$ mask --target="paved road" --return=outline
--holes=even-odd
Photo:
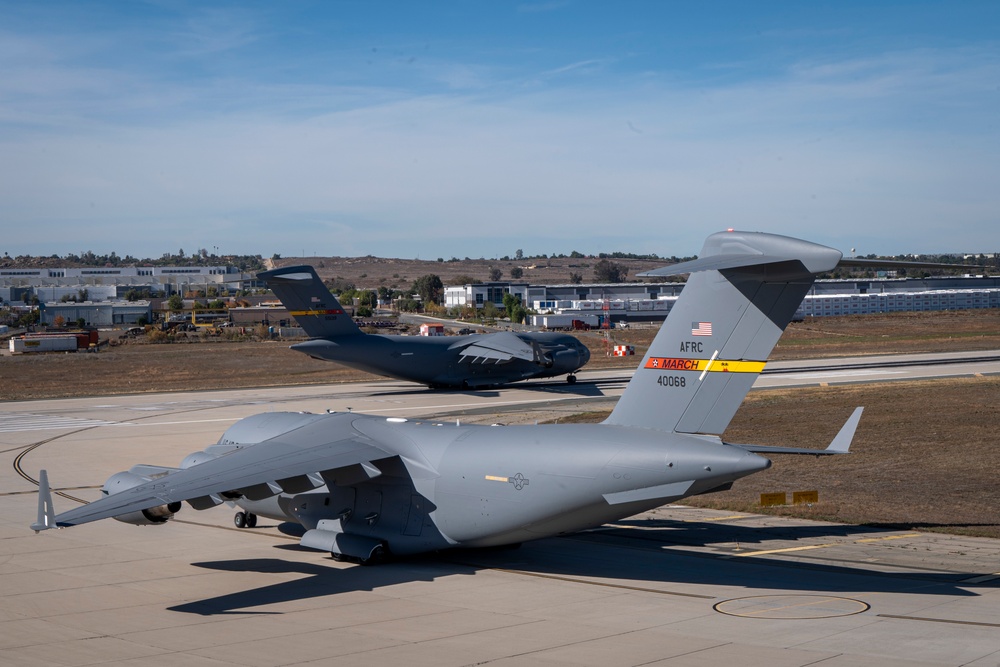
[[[600,665],[990,665],[1000,665],[1000,545],[997,541],[834,524],[670,506],[574,536],[537,541],[514,551],[445,553],[369,568],[335,563],[322,553],[300,549],[287,528],[268,521],[255,530],[236,530],[226,507],[198,513],[185,506],[177,521],[161,527],[135,527],[109,521],[35,535],[26,528],[35,516],[34,483],[15,474],[15,457],[30,476],[45,466],[54,485],[68,496],[92,500],[108,475],[138,462],[176,465],[185,455],[215,441],[234,419],[266,410],[353,410],[393,416],[472,420],[532,421],[532,406],[551,412],[614,400],[628,379],[620,372],[584,373],[576,387],[552,382],[488,392],[431,392],[393,381],[343,386],[168,394],[0,404],[0,665],[64,664],[167,665],[391,664]],[[881,369],[840,368],[765,375],[760,380],[805,383],[878,380]],[[995,362],[965,362],[965,372],[996,372]],[[65,497],[56,497],[57,510],[75,504]],[[904,373],[937,373],[940,368],[908,369]]]

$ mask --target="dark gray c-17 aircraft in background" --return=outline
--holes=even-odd
[[[729,488],[737,479],[768,468],[772,462],[762,454],[846,454],[862,413],[858,407],[826,450],[725,443],[721,437],[817,274],[835,268],[843,256],[837,250],[784,236],[733,231],[710,235],[698,259],[651,272],[656,275],[692,274],[610,416],[601,424],[554,424],[515,426],[454,425],[354,413],[265,413],[245,418],[229,428],[216,444],[188,456],[178,469],[144,464],[114,475],[104,484],[102,498],[56,516],[46,473],[40,474],[38,519],[31,527],[37,531],[109,518],[140,525],[165,524],[186,503],[201,510],[232,500],[251,512],[306,528],[300,544],[366,564],[387,554],[404,555],[447,548],[500,546],[584,529],[633,515],[690,496]]]
[[[275,294],[312,340],[292,345],[292,349],[321,360],[332,361],[370,373],[425,384],[433,388],[447,387],[472,389],[501,385],[526,379],[554,377],[565,374],[569,383],[575,383],[575,372],[589,361],[590,353],[586,346],[572,335],[557,333],[515,333],[507,331],[454,337],[365,334],[345,312],[338,300],[325,286],[313,267],[305,265],[280,268],[256,274]]]

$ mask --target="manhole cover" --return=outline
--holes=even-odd
[[[851,615],[861,613],[869,609],[870,605],[859,600],[839,597],[819,595],[773,595],[738,598],[717,603],[713,608],[720,613],[742,617],[776,619],[817,619]]]

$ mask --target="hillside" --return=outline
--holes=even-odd
[[[277,267],[305,264],[313,265],[323,280],[339,279],[351,283],[359,288],[376,288],[382,286],[393,288],[409,287],[417,278],[429,274],[437,274],[445,285],[467,283],[462,277],[468,277],[477,282],[488,282],[491,269],[496,268],[502,272],[501,279],[545,285],[569,284],[573,273],[580,275],[583,283],[594,282],[594,267],[601,259],[597,257],[567,257],[508,259],[447,259],[442,261],[430,260],[365,257],[303,257],[266,260],[269,266]],[[627,277],[629,281],[638,280],[636,274],[672,263],[670,259],[650,260],[646,259],[608,258],[628,269]],[[518,279],[511,278],[511,270],[519,266],[524,274]]]

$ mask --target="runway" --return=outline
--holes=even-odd
[[[519,423],[613,403],[628,380],[628,372],[583,372],[577,385],[549,382],[484,392],[431,392],[398,382],[4,403],[0,407],[0,665],[177,665],[396,664],[419,665],[872,665],[1000,665],[1000,545],[994,540],[890,530],[670,506],[581,534],[529,543],[514,551],[454,551],[369,568],[333,562],[326,554],[299,548],[294,534],[267,520],[254,530],[237,530],[225,506],[200,513],[187,507],[167,526],[137,527],[109,521],[35,535],[26,527],[35,516],[35,484],[17,474],[14,461],[30,478],[46,467],[53,486],[70,497],[90,500],[108,475],[140,462],[170,466],[213,441],[236,419],[268,410],[343,410],[426,419]],[[768,366],[784,371],[761,376],[757,386],[770,387],[999,372],[1000,355],[981,354],[948,364],[858,368],[859,360]],[[57,495],[58,511],[76,504]]]

